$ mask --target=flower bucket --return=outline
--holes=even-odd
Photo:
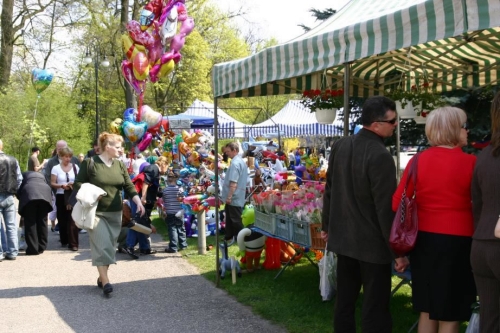
[[[417,124],[425,124],[426,122],[426,120],[427,118],[420,115],[418,117],[417,115],[414,119],[414,120],[416,123]]]
[[[318,123],[325,124],[331,124],[335,121],[337,113],[338,108],[333,108],[331,109],[316,109],[315,114]]]
[[[398,114],[401,119],[412,119],[416,117],[417,115],[415,108],[416,108],[421,111],[421,103],[417,106],[414,107],[411,101],[407,101],[405,108],[402,107],[401,101],[395,101],[396,106],[396,110]]]

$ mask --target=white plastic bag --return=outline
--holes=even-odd
[[[319,268],[320,280],[319,290],[323,301],[327,301],[332,299],[336,293],[336,258],[333,253],[326,250],[325,247],[325,255],[320,260],[318,264]]]
[[[466,333],[478,333],[480,332],[479,327],[479,313],[475,312],[473,312],[470,319],[469,323],[465,332]]]

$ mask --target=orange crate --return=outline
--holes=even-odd
[[[321,232],[322,224],[320,223],[316,223],[314,224],[310,224],[311,247],[312,248],[320,250],[324,250],[326,246],[326,242],[321,238]]]

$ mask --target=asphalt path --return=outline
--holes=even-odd
[[[158,254],[142,256],[137,260],[131,260],[128,255],[117,253],[117,264],[110,266],[109,276],[114,289],[111,297],[104,297],[101,290],[96,286],[97,270],[91,264],[88,234],[80,234],[80,249],[76,252],[60,247],[59,236],[49,230],[49,245],[47,251],[38,256],[26,256],[22,251],[15,261],[4,260],[0,265],[0,301],[2,312],[0,316],[0,333],[7,333],[50,333],[63,333],[67,332],[90,333],[194,332],[237,332],[241,333],[270,332],[287,332],[283,328],[276,326],[252,313],[251,309],[239,303],[224,291],[215,287],[213,283],[200,276],[196,268],[188,263],[180,254],[169,254],[162,252],[167,244],[157,235],[152,236],[152,248],[158,250]]]

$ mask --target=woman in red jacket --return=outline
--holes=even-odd
[[[431,112],[427,118],[425,132],[431,147],[420,155],[417,168],[416,193],[416,201],[418,209],[419,229],[416,245],[410,256],[412,275],[412,294],[413,308],[420,313],[418,333],[458,332],[460,323],[469,319],[471,314],[471,305],[475,300],[476,292],[469,259],[473,232],[473,221],[471,199],[471,183],[476,157],[464,153],[461,148],[467,144],[467,116],[463,110],[453,107],[443,107]],[[393,211],[399,205],[409,169],[414,159],[410,159],[400,183],[393,197]],[[415,186],[411,180],[406,193],[413,193]]]

